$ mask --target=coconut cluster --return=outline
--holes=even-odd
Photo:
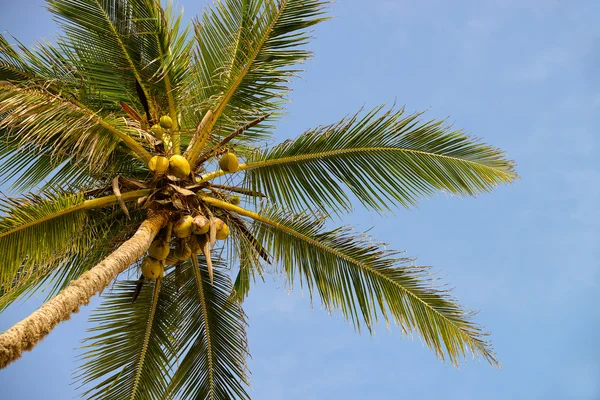
[[[212,263],[210,253],[216,240],[225,240],[229,234],[229,228],[223,220],[214,216],[209,212],[208,216],[202,212],[203,208],[190,190],[193,185],[180,188],[173,181],[189,181],[192,171],[192,166],[186,158],[179,154],[174,154],[171,145],[171,136],[176,125],[169,115],[164,115],[159,118],[158,123],[151,126],[150,132],[157,140],[155,147],[162,143],[163,147],[157,147],[158,154],[151,157],[146,164],[155,177],[154,181],[158,190],[151,196],[157,196],[157,203],[174,205],[171,212],[176,213],[177,219],[168,230],[168,234],[156,238],[148,249],[148,253],[142,263],[142,273],[144,278],[150,280],[159,279],[164,275],[164,265],[172,265],[190,259],[195,260],[195,255],[201,253],[205,256],[210,278],[212,283]],[[219,159],[219,166],[225,173],[233,173],[239,170],[239,162],[235,154],[227,150]],[[240,196],[234,195],[223,199],[227,199],[233,204],[240,204]],[[197,209],[190,214],[181,214],[183,209]],[[168,179],[161,179],[165,175]],[[150,200],[149,207],[153,206]]]
[[[181,216],[173,225],[172,232],[173,240],[168,240],[164,238],[158,238],[153,241],[148,250],[148,253],[142,262],[142,273],[144,277],[149,280],[155,280],[163,277],[165,264],[176,264],[179,262],[184,261],[202,252],[208,260],[211,256],[206,252],[210,252],[211,236],[216,240],[225,240],[229,235],[229,228],[225,222],[219,218],[215,217],[206,218],[202,213],[194,216],[185,214]]]

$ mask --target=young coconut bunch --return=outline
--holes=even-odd
[[[85,399],[203,398],[212,399],[248,398],[246,327],[241,306],[256,277],[262,277],[268,264],[289,286],[304,285],[328,310],[341,312],[357,329],[373,330],[379,317],[396,324],[406,333],[416,332],[436,355],[455,364],[469,352],[497,365],[493,350],[468,312],[429,279],[429,270],[347,227],[332,228],[331,214],[342,217],[352,209],[350,193],[367,209],[382,214],[399,206],[408,207],[438,192],[471,197],[517,179],[513,164],[498,150],[434,120],[421,121],[421,115],[381,106],[308,131],[265,151],[258,146],[271,135],[291,79],[310,54],[305,48],[311,27],[325,19],[326,0],[223,0],[208,8],[202,17],[185,26],[170,2],[164,9],[158,0],[116,0],[109,2],[82,0],[48,0],[48,7],[64,31],[55,43],[17,49],[0,35],[0,178],[15,178],[14,191],[36,193],[1,199],[0,242],[0,311],[18,300],[45,290],[49,300],[35,312],[0,335],[0,368],[9,365],[100,291],[105,300],[90,320],[95,324],[77,380],[83,384]],[[131,271],[141,278],[128,281]]]

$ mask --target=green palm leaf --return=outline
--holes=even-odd
[[[324,220],[318,221],[310,214],[294,214],[264,210],[260,213],[266,222],[260,222],[256,235],[283,266],[289,280],[293,282],[297,274],[311,289],[315,287],[326,307],[331,310],[338,309],[359,328],[362,318],[370,331],[377,321],[379,312],[386,322],[393,321],[408,332],[418,331],[427,346],[440,358],[447,358],[455,365],[468,350],[474,355],[482,356],[492,364],[498,364],[488,342],[483,340],[480,328],[471,321],[469,313],[463,311],[455,300],[434,285],[428,268],[407,264],[413,260],[398,257],[396,252],[385,250],[382,244],[373,242],[366,234],[354,234],[350,228],[324,229]]]
[[[48,265],[35,264],[32,268],[21,264],[12,281],[0,287],[0,312],[14,302],[20,300],[25,300],[31,296],[43,293],[48,300],[68,285],[70,281],[76,279],[97,264],[108,255],[123,241],[127,238],[142,221],[145,216],[139,210],[130,212],[131,220],[126,220],[122,210],[117,207],[113,212],[109,212],[105,209],[88,211],[84,231],[90,230],[94,233],[92,245],[60,260]]]
[[[175,356],[173,344],[172,328],[176,317],[176,288],[174,282],[174,274],[166,274],[163,279],[155,282],[146,282],[136,301],[132,305],[132,296],[138,281],[119,281],[105,296],[105,300],[101,305],[90,317],[90,322],[97,324],[91,331],[94,335],[86,340],[82,357],[84,363],[79,367],[77,381],[83,385],[95,385],[82,395],[88,399],[163,399],[167,388],[170,374],[169,366]]]
[[[47,189],[39,194],[31,194],[21,198],[0,198],[0,251],[3,255],[3,267],[0,271],[0,286],[10,287],[18,275],[27,276],[36,268],[38,275],[47,269],[62,263],[71,256],[84,253],[93,243],[98,234],[96,225],[89,221],[87,210],[109,206],[117,203],[116,195],[95,199],[85,200],[83,193],[70,193],[58,189]],[[123,199],[129,201],[143,195],[148,195],[148,191],[142,190],[123,194]]]
[[[145,39],[139,37],[135,22],[140,9],[147,10],[146,0],[133,1],[95,0],[48,0],[48,8],[56,17],[66,36],[62,41],[67,46],[78,56],[78,66],[89,82],[93,82],[96,89],[115,102],[131,100],[137,98],[136,82],[138,82],[145,98],[150,102],[150,108],[155,112],[151,88],[148,82],[153,73],[151,69],[145,68],[155,57],[145,55],[142,48]]]
[[[416,204],[418,199],[443,191],[460,196],[473,195],[492,190],[499,184],[512,182],[517,177],[513,162],[506,159],[502,151],[472,139],[460,131],[452,130],[441,122],[419,122],[418,115],[404,116],[403,110],[380,113],[380,107],[363,116],[357,114],[338,123],[308,131],[295,140],[285,142],[251,158],[239,168],[245,171],[245,183],[248,188],[267,194],[274,202],[296,210],[308,208],[324,211],[351,210],[351,203],[343,188],[348,187],[364,206],[382,212],[397,204],[407,207]],[[218,172],[206,175],[205,180],[223,174]]]
[[[137,132],[120,118],[111,114],[103,118],[83,106],[62,98],[35,86],[5,84],[0,85],[0,129],[9,146],[28,150],[35,155],[39,148],[43,153],[58,157],[73,156],[79,162],[85,164],[91,171],[99,171],[106,167],[111,156],[118,150],[121,144],[128,146],[140,160],[147,161],[151,156],[133,137]]]
[[[365,234],[354,235],[351,229],[343,227],[331,230],[324,230],[326,218],[318,218],[312,213],[297,214],[266,208],[257,213],[204,196],[205,201],[215,207],[230,211],[255,221],[254,235],[283,268],[290,283],[298,276],[311,292],[316,289],[323,303],[329,310],[340,309],[346,318],[351,320],[356,328],[360,329],[362,321],[371,331],[381,314],[386,322],[393,321],[406,332],[417,331],[426,344],[441,359],[447,358],[455,365],[467,352],[483,357],[492,364],[498,364],[489,343],[483,340],[484,333],[470,320],[471,313],[463,311],[454,299],[434,285],[427,267],[408,265],[412,260],[398,257],[398,252],[385,250],[383,244],[374,242]]]
[[[227,134],[244,124],[265,114],[280,109],[283,95],[287,92],[289,80],[300,71],[294,66],[310,57],[310,52],[303,48],[309,38],[307,29],[324,20],[323,13],[328,1],[312,0],[247,0],[241,1],[227,0],[215,4],[196,26],[197,55],[192,74],[203,84],[195,86],[200,91],[196,97],[204,100],[196,109],[200,118],[210,109],[215,115],[209,126],[203,131],[188,155],[188,159],[195,160],[202,149],[215,122],[219,119],[218,128],[222,134]],[[239,140],[262,140],[261,129],[247,131]]]
[[[178,299],[180,310],[178,348],[184,353],[171,382],[169,392],[181,399],[207,399],[214,400],[237,399],[248,399],[249,397],[242,385],[247,382],[245,361],[247,350],[244,315],[237,302],[230,300],[232,286],[229,276],[222,271],[223,264],[213,262],[213,266],[217,267],[214,272],[214,284],[210,283],[208,272],[203,257],[198,257],[201,268],[197,269],[187,262],[181,266],[184,283]]]

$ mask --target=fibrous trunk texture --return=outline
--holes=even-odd
[[[24,351],[33,349],[57,324],[70,318],[71,313],[76,312],[81,305],[86,305],[93,296],[104,289],[114,279],[130,265],[144,255],[155,236],[167,221],[167,216],[160,214],[156,214],[144,221],[134,235],[110,255],[79,278],[73,281],[62,291],[26,318],[16,324],[0,335],[0,368],[4,368],[12,362],[20,358]]]

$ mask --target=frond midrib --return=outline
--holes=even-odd
[[[367,147],[363,148],[357,148],[341,149],[315,153],[264,160],[244,163],[239,165],[239,170],[249,170],[281,164],[291,164],[314,159],[331,157],[346,154],[376,152],[400,152],[416,154],[428,157],[439,158],[466,163],[490,170],[502,175],[508,179],[515,179],[519,176],[515,173],[498,168],[468,159],[419,150],[397,147]],[[225,175],[226,171],[218,170],[213,172],[203,175],[199,181],[201,183]]]
[[[214,381],[213,358],[213,353],[212,344],[209,326],[208,313],[208,308],[206,304],[206,298],[205,298],[203,285],[199,267],[195,254],[192,254],[193,267],[202,308],[206,335],[207,355],[208,361],[209,397],[210,400],[214,399]]]
[[[139,361],[138,366],[136,373],[133,387],[131,396],[131,400],[135,399],[136,394],[144,363],[145,357],[150,336],[157,305],[162,279],[158,279],[155,284],[152,303],[145,332],[145,334]]]

